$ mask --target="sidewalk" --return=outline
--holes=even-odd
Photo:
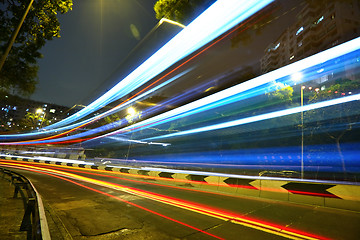
[[[0,178],[0,239],[5,240],[22,240],[27,238],[27,234],[26,231],[22,232],[19,231],[21,223],[24,213],[24,206],[21,197],[15,199],[13,198],[14,190],[14,186],[10,185],[10,183],[6,175],[4,180],[1,173]]]

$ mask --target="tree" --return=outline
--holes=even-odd
[[[27,113],[24,118],[20,121],[20,128],[30,130],[34,130],[49,125],[49,120],[47,119],[46,118],[44,114],[39,114],[28,112]]]
[[[270,92],[268,92],[265,94],[269,97],[269,101],[270,100],[283,103],[292,103],[293,92],[293,88],[290,86],[279,82],[275,82]]]
[[[208,8],[216,0],[158,0],[154,6],[154,10],[156,14],[157,19],[165,18],[185,24],[188,24],[202,12]]]
[[[37,75],[38,69],[37,60],[42,57],[40,50],[45,44],[47,40],[51,40],[55,37],[60,37],[60,25],[57,17],[57,13],[65,13],[72,9],[72,0],[35,0],[24,22],[0,73],[0,90],[17,92],[24,95],[31,95],[35,90],[37,79]],[[0,54],[4,53],[11,35],[13,31],[19,23],[24,13],[29,1],[17,0],[0,0]]]

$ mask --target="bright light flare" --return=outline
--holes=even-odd
[[[303,74],[300,72],[296,72],[291,75],[291,79],[295,82],[300,82],[303,78]]]
[[[135,116],[136,113],[136,109],[134,107],[130,107],[127,109],[127,113],[131,116]]]

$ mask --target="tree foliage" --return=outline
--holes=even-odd
[[[19,126],[23,129],[35,129],[49,125],[49,121],[44,114],[39,114],[28,112],[27,113],[23,119],[20,122]]]
[[[33,4],[23,24],[11,50],[0,73],[0,90],[11,91],[26,95],[32,94],[35,90],[37,79],[37,75],[38,69],[37,60],[42,57],[40,50],[45,44],[47,40],[51,40],[56,37],[60,37],[60,25],[57,17],[57,13],[65,13],[72,9],[72,0],[34,0]],[[19,0],[0,0],[0,54],[4,53],[11,35],[13,31],[19,23],[24,13],[29,1]]]
[[[288,85],[277,82],[275,82],[272,87],[273,89],[269,92],[266,93],[266,94],[269,98],[269,100],[277,101],[281,101],[283,103],[291,103],[292,101],[293,95],[293,91],[294,91],[292,87]]]
[[[165,18],[185,24],[189,23],[202,12],[212,4],[216,0],[159,0],[155,3],[154,8],[157,19]]]

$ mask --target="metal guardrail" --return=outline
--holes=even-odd
[[[17,198],[20,192],[24,205],[24,210],[25,210],[19,231],[27,231],[27,240],[49,240],[51,239],[46,219],[44,208],[40,197],[37,191],[31,182],[27,178],[20,174],[4,168],[0,168],[0,172],[2,173],[1,178],[9,181],[15,188],[13,198]],[[5,177],[8,176],[8,178]]]

